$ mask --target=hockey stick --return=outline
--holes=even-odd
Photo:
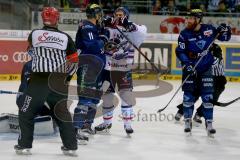
[[[0,90],[0,94],[21,94],[19,95],[24,94],[22,92],[18,92],[10,91]]]
[[[132,46],[146,59],[157,72],[157,85],[156,83],[157,87],[159,84],[159,80],[160,82],[159,78],[161,74],[162,70],[161,71],[161,67],[160,65],[160,69],[152,62],[151,61],[137,46],[127,37],[128,36],[124,34],[118,26],[116,26],[116,28],[119,32]]]
[[[225,102],[213,102],[214,105],[221,107],[225,107],[239,100],[240,100],[240,97],[238,97],[228,102],[223,103]]]
[[[166,105],[166,106],[162,108],[157,111],[159,113],[166,109],[174,98],[179,91],[186,82],[188,78],[189,78],[191,74],[188,74],[187,76],[182,83],[175,92],[171,99],[169,101]],[[201,56],[194,66],[193,69],[194,72],[196,69],[196,68],[200,62],[201,62],[203,58],[206,54],[202,56]],[[217,38],[219,34],[218,33],[212,42],[211,42],[207,49],[202,52],[202,53],[204,52],[208,52],[209,48],[211,47],[215,40]]]

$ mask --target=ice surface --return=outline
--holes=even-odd
[[[168,115],[168,120],[163,120],[164,117],[155,113],[159,108],[164,107],[180,84],[180,81],[169,81],[174,87],[171,92],[161,96],[149,98],[137,98],[137,103],[134,108],[136,117],[133,122],[133,127],[135,132],[131,138],[127,137],[123,129],[123,123],[120,118],[120,107],[115,110],[113,126],[109,134],[102,134],[91,137],[88,145],[84,146],[79,146],[77,158],[68,157],[64,156],[60,150],[61,142],[59,135],[48,137],[35,137],[32,151],[33,155],[29,156],[20,156],[16,155],[13,149],[13,145],[17,142],[17,134],[0,134],[0,159],[5,160],[47,160],[54,159],[62,160],[69,159],[92,160],[150,160],[154,159],[165,160],[225,160],[240,160],[240,100],[225,108],[215,107],[214,119],[215,119],[214,125],[217,131],[214,139],[208,138],[203,125],[202,126],[193,128],[191,137],[186,137],[183,132],[183,122],[176,124],[173,120],[173,116],[176,111],[176,105],[181,102],[182,96],[182,91],[177,95],[167,109],[162,114]],[[0,94],[0,113],[17,113],[17,108],[15,104],[15,95],[6,95]],[[240,96],[240,83],[228,83],[224,92],[218,101],[225,102]],[[19,84],[18,82],[0,82],[0,89],[5,90],[16,91]],[[154,89],[154,86],[138,86],[135,90],[145,90]],[[95,125],[99,124],[103,119],[99,118],[95,120]]]

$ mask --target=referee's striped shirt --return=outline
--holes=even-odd
[[[216,57],[214,57],[214,62],[212,66],[212,74],[215,76],[224,76],[224,62],[222,58],[221,59]]]
[[[62,32],[55,28],[45,26],[41,29],[33,30],[30,34],[28,40],[32,46],[33,51],[34,51],[32,55],[32,71],[35,72],[51,72],[66,73],[73,72],[72,70],[74,65],[72,64],[78,62],[78,55],[73,41],[70,36],[65,33]]]

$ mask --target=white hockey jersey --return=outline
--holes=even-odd
[[[106,62],[105,69],[111,71],[128,71],[132,69],[133,62],[134,58],[134,47],[129,43],[125,43],[123,42],[127,41],[121,33],[116,29],[110,28],[106,28],[108,29],[110,34],[109,36],[109,40],[117,39],[121,41],[120,42],[121,44],[125,44],[116,52],[127,52],[127,56],[125,58],[118,60],[117,60],[113,58],[109,55],[106,56]],[[145,25],[141,25],[133,24],[137,27],[136,31],[128,32],[123,32],[131,41],[134,44],[138,47],[143,43],[147,34],[147,29]]]

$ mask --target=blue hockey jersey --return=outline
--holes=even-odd
[[[98,56],[100,58],[105,61],[105,57],[103,53],[104,43],[101,39],[99,35],[99,28],[88,20],[82,20],[79,25],[78,31],[77,31],[75,44],[77,49],[80,50],[80,54],[90,54]]]
[[[207,49],[210,44],[214,41],[218,33],[217,29],[214,26],[206,24],[201,24],[200,30],[199,31],[195,31],[187,29],[182,30],[179,36],[178,41],[178,45],[176,49],[176,54],[179,60],[181,61],[182,65],[189,64],[193,65],[193,67],[200,57],[200,53]],[[204,56],[200,63],[199,64],[196,68],[197,73],[198,72],[203,72],[207,70],[212,64],[214,60],[213,56],[210,51],[208,54]],[[223,41],[228,41],[231,37],[231,31],[229,30],[226,32],[222,32],[217,38],[218,40]]]

